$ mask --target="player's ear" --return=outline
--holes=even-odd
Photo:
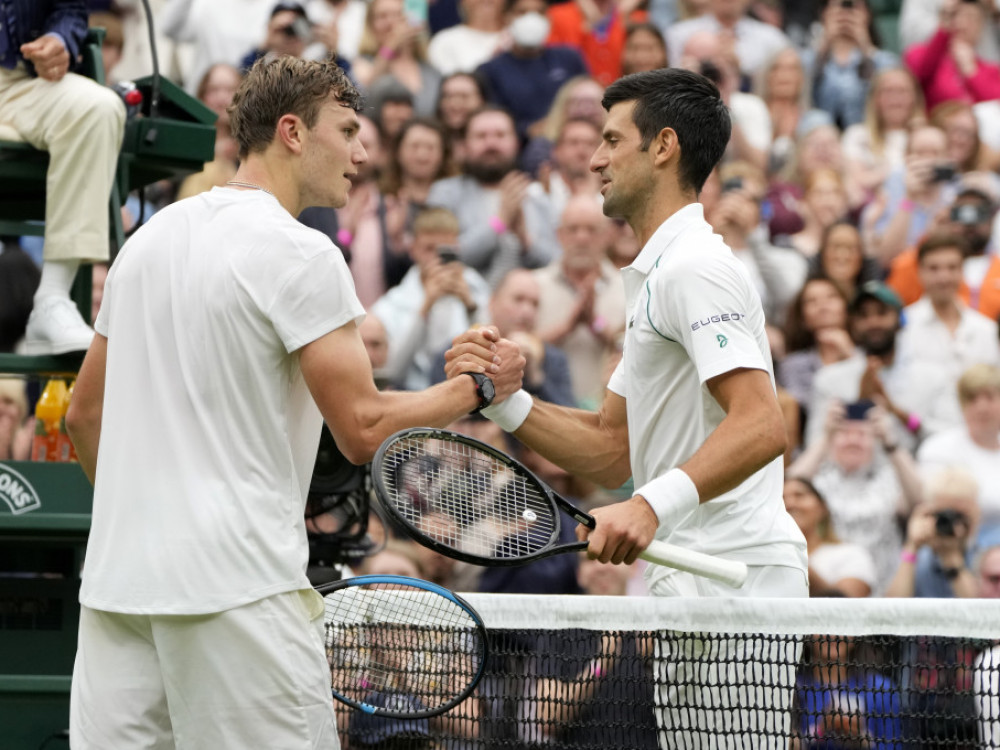
[[[307,130],[303,121],[296,115],[290,113],[282,115],[277,124],[274,138],[295,154],[301,153],[304,135]]]
[[[661,129],[652,142],[650,148],[653,154],[654,162],[654,166],[662,166],[680,154],[680,144],[675,130],[670,127]]]

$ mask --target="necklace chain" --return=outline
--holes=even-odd
[[[273,192],[262,186],[253,183],[233,180],[231,180],[226,182],[227,185],[231,185],[256,189],[264,192],[270,195],[274,196]]]

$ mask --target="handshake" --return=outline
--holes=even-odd
[[[492,383],[492,395],[488,386],[482,387],[481,396],[484,407],[489,406],[492,412],[486,414],[499,423],[495,409],[514,394],[518,394],[522,386],[526,362],[517,343],[501,337],[497,328],[490,326],[483,326],[466,331],[454,339],[451,348],[445,353],[445,371],[448,379],[470,373],[485,375]],[[526,400],[530,410],[530,397],[525,393],[521,393],[513,399]]]

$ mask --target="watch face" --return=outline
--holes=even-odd
[[[495,389],[493,381],[489,377],[484,377],[481,382],[481,388],[482,398],[486,406],[491,404],[495,396]]]

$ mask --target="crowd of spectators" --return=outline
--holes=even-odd
[[[309,209],[301,221],[329,235],[346,257],[369,318],[363,330],[382,387],[419,389],[442,378],[441,357],[452,336],[472,325],[490,322],[518,341],[527,359],[526,388],[548,400],[594,409],[620,353],[626,316],[619,274],[640,249],[629,227],[601,213],[600,182],[587,166],[601,137],[603,87],[623,74],[676,64],[700,72],[717,83],[733,115],[734,131],[727,155],[700,195],[707,218],[745,265],[763,300],[788,433],[786,502],[809,541],[814,595],[983,596],[974,565],[1000,538],[1000,216],[1000,31],[998,7],[986,0],[900,0],[889,14],[863,0],[831,0],[810,4],[760,0],[433,0],[426,5],[398,0],[153,0],[161,70],[217,114],[215,159],[178,184],[153,185],[147,211],[225,185],[238,165],[226,108],[246,66],[276,55],[336,57],[367,96],[360,137],[371,159],[357,173],[347,207]],[[90,0],[91,24],[106,28],[104,63],[109,84],[144,74],[152,67],[141,2]],[[43,257],[29,239],[4,238],[3,347],[12,350],[39,274],[25,259]],[[6,382],[0,401],[0,459],[23,457],[33,426],[21,389]],[[572,482],[568,492],[584,503],[602,503],[617,496]],[[142,220],[133,200],[123,208],[126,226]],[[97,296],[105,267],[95,270]]]
[[[356,174],[347,207],[308,209],[299,220],[328,235],[346,258],[368,317],[360,328],[380,387],[417,390],[443,378],[443,354],[453,336],[475,324],[490,323],[519,344],[527,362],[524,388],[545,400],[593,410],[620,355],[627,313],[619,271],[641,250],[629,226],[602,213],[600,181],[588,164],[603,135],[602,89],[621,75],[671,65],[695,70],[716,82],[733,116],[733,136],[725,157],[700,196],[707,219],[745,265],[763,301],[787,432],[785,504],[808,541],[811,596],[1000,598],[1000,2],[991,0],[597,0],[152,0],[160,69],[217,115],[215,156],[200,173],[147,190],[145,214],[135,196],[122,208],[126,229],[171,202],[225,187],[238,168],[227,108],[247,66],[278,55],[336,59],[366,95],[359,136],[370,158]],[[462,591],[623,595],[645,593],[639,569],[614,569],[568,554],[518,568],[477,569],[408,542],[373,516],[368,531],[387,545],[355,570],[420,576]],[[88,0],[92,25],[107,29],[102,57],[109,85],[148,74],[153,64],[140,0]],[[0,351],[17,351],[40,278],[44,250],[35,238],[4,237],[0,261]],[[590,507],[630,495],[590,486],[513,442],[492,423],[470,416],[452,427],[512,453],[561,494]],[[523,665],[542,663],[538,696],[595,671],[600,657],[641,652],[641,643],[588,641],[563,664],[543,666],[549,643],[532,643]],[[31,449],[33,391],[9,377],[0,381],[0,460],[25,459]],[[818,667],[801,679],[852,686],[864,712],[895,716],[900,706],[883,705],[881,676],[831,673]],[[851,641],[809,643],[812,665],[847,663]],[[867,730],[884,741],[898,736],[901,727],[888,720]],[[94,315],[98,307],[106,265],[94,265]],[[983,669],[999,660],[995,647],[966,665]],[[556,712],[535,720],[557,726],[573,718]],[[825,703],[834,698],[817,688],[808,694]]]

